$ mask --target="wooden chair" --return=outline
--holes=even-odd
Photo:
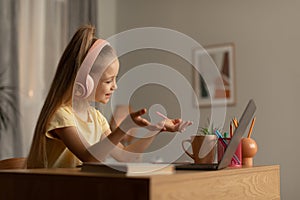
[[[0,161],[0,170],[5,169],[25,169],[26,167],[26,158],[24,157],[21,157],[17,158],[12,158],[1,160]]]

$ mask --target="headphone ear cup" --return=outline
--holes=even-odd
[[[86,91],[84,86],[80,83],[79,82],[75,82],[75,96],[78,97],[83,97],[84,96],[86,92],[84,91]]]
[[[88,97],[92,92],[94,88],[94,82],[93,78],[89,75],[88,74],[86,81],[86,93],[84,97]]]

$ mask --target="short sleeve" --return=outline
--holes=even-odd
[[[53,138],[52,134],[50,133],[48,133],[52,130],[59,128],[74,126],[76,126],[76,122],[75,122],[73,113],[72,112],[69,107],[63,106],[65,107],[60,107],[53,115],[49,123],[48,123],[46,135],[48,137]]]

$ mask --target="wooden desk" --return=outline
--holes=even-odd
[[[78,199],[102,199],[106,200],[117,199],[141,200],[148,199],[154,200],[183,199],[201,199],[210,200],[214,199],[231,200],[260,199],[264,200],[268,199],[280,199],[280,169],[278,165],[272,166],[263,166],[250,168],[232,169],[225,169],[217,171],[177,171],[176,174],[168,175],[155,175],[140,177],[127,177],[124,175],[114,175],[90,173],[82,172],[78,169],[45,169],[23,170],[4,170],[0,171],[0,199],[6,200],[17,199],[27,200],[40,199],[46,200],[71,199],[71,200]]]

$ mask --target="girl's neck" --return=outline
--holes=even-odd
[[[87,121],[89,120],[89,115],[88,113],[90,105],[88,101],[84,99],[74,99],[73,102],[72,106],[74,111],[82,120]]]

